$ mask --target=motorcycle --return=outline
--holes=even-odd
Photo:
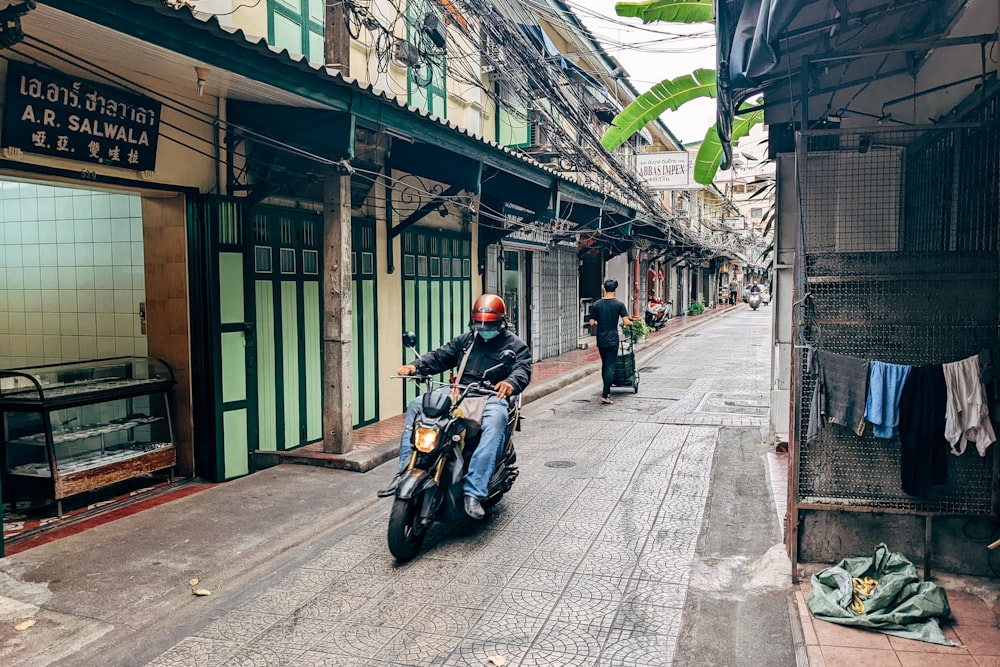
[[[762,297],[760,292],[751,292],[748,301],[749,305],[752,310],[757,310],[760,306],[762,301]]]
[[[648,326],[656,330],[663,328],[667,323],[671,315],[672,302],[665,302],[654,297],[648,303],[645,313],[645,321]]]
[[[457,522],[465,518],[463,503],[463,482],[472,453],[479,442],[479,433],[472,434],[460,408],[463,401],[470,396],[496,395],[491,378],[501,379],[507,376],[516,357],[513,351],[507,350],[501,353],[501,362],[485,372],[483,381],[461,386],[455,377],[450,383],[436,381],[428,376],[392,376],[427,384],[420,410],[414,419],[412,433],[413,454],[398,484],[390,514],[387,534],[389,550],[398,562],[406,562],[416,556],[431,525],[436,522]],[[509,398],[507,430],[502,451],[488,485],[488,497],[481,503],[485,507],[495,505],[512,486],[518,475],[512,432],[520,429],[521,395]],[[405,332],[403,338],[404,346],[415,349],[416,337],[412,332]],[[451,387],[451,392],[435,392],[435,387]]]

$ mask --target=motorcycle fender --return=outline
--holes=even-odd
[[[436,485],[433,478],[427,471],[414,469],[406,472],[400,481],[396,493],[396,498],[404,500],[411,499],[426,489]]]

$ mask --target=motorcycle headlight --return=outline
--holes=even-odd
[[[416,450],[422,453],[429,453],[435,450],[438,445],[438,435],[437,429],[425,427],[419,427],[415,429],[414,446]]]

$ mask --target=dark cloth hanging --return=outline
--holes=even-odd
[[[990,417],[995,424],[1000,424],[1000,345],[994,345],[980,350],[979,355],[980,378],[986,392],[987,402]]]
[[[947,457],[949,445],[944,435],[946,414],[947,391],[942,364],[914,367],[909,374],[900,395],[898,428],[901,445],[901,479],[903,491],[912,496],[926,498],[930,496],[934,486],[947,484]]]
[[[859,435],[863,434],[865,423],[865,411],[868,391],[869,361],[823,350],[815,350],[810,361],[810,369],[815,379],[815,384],[806,436],[807,442],[818,435],[824,417],[830,422],[847,427]]]

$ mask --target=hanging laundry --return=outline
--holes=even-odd
[[[815,379],[815,387],[811,404],[810,415],[806,437],[807,441],[817,437],[824,417],[830,422],[847,427],[859,435],[863,433],[865,422],[865,406],[867,398],[867,386],[869,374],[869,361],[822,350],[815,350],[810,360],[810,370]]]
[[[873,433],[876,438],[890,439],[896,435],[899,418],[899,399],[904,384],[911,370],[911,366],[885,363],[880,361],[871,361],[865,418],[873,424]]]
[[[979,354],[956,362],[942,364],[948,393],[946,415],[945,436],[950,444],[952,453],[957,456],[963,454],[969,441],[973,441],[981,457],[986,455],[986,451],[996,438],[989,416],[985,392],[980,376]]]
[[[931,496],[934,486],[947,484],[947,459],[948,443],[944,437],[947,391],[942,365],[928,365],[911,368],[900,394],[898,430],[901,444],[901,478],[902,490],[909,495],[927,498]]]

